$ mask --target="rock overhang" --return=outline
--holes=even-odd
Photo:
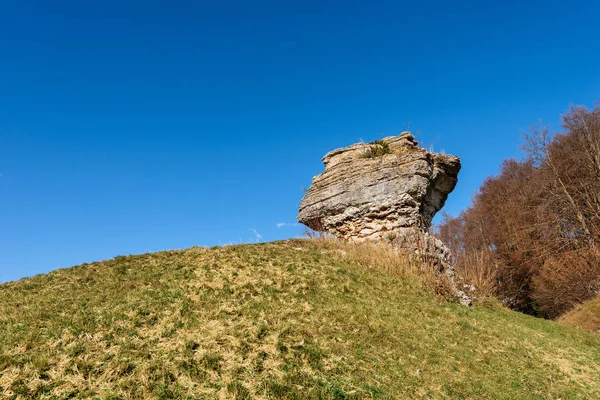
[[[328,152],[322,159],[326,170],[313,178],[311,186],[302,200],[299,208],[298,221],[314,229],[329,232],[342,239],[361,240],[386,240],[380,233],[406,228],[416,228],[423,231],[428,229],[434,216],[443,206],[449,194],[456,185],[461,166],[459,157],[430,152],[420,147],[411,132],[404,132],[398,136],[392,136],[370,143],[360,143]]]
[[[370,241],[386,244],[420,258],[425,266],[433,268],[437,274],[444,274],[447,278],[451,288],[462,304],[471,304],[472,298],[457,287],[448,249],[441,241],[429,233],[432,219],[443,206],[449,194],[456,186],[461,165],[460,157],[431,152],[419,147],[411,132],[404,132],[398,136],[392,136],[370,143],[360,143],[328,152],[322,159],[326,170],[312,179],[312,183],[301,202],[297,220],[312,229],[330,233],[339,239],[361,242]]]

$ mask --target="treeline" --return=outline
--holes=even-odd
[[[513,159],[505,161],[498,176],[488,178],[475,196],[470,207],[457,217],[446,216],[438,228],[438,234],[453,252],[457,271],[487,294],[493,295],[514,309],[548,318],[555,318],[574,306],[600,293],[600,104],[591,110],[581,106],[572,106],[562,118],[563,132],[550,135],[548,127],[535,127],[525,135],[525,159],[521,161]]]

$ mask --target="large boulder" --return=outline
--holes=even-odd
[[[400,136],[387,137],[379,141],[367,144],[361,143],[329,152],[324,157],[325,171],[314,178],[299,207],[298,221],[315,230],[330,232],[341,239],[391,241],[404,229],[427,231],[435,214],[443,207],[449,193],[454,189],[461,166],[459,157],[429,152],[420,148],[410,132],[403,132]]]
[[[444,205],[449,193],[455,188],[461,166],[459,157],[430,152],[420,147],[411,132],[404,132],[398,136],[387,137],[372,143],[360,143],[331,151],[322,158],[326,171],[314,177],[299,207],[298,221],[314,230],[327,232],[343,240],[381,242],[418,255],[439,272],[452,275],[449,251],[440,241],[428,233],[433,217]]]

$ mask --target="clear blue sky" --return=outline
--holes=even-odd
[[[303,190],[323,168],[320,159],[329,150],[362,140],[369,141],[401,132],[410,122],[412,131],[420,131],[422,142],[463,158],[459,184],[447,202],[446,211],[456,214],[468,205],[471,195],[488,175],[496,173],[503,158],[519,157],[520,131],[541,119],[558,127],[559,117],[571,103],[591,105],[600,97],[600,3],[596,1],[411,2],[323,1],[222,1],[59,1],[3,0],[0,11],[0,282],[114,256],[192,246],[275,240],[300,235],[303,230],[293,224]]]

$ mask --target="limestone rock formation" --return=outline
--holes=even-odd
[[[434,216],[443,206],[449,193],[454,189],[461,166],[459,157],[434,153],[421,149],[410,132],[404,132],[398,136],[385,138],[370,144],[359,143],[327,153],[324,157],[325,171],[314,178],[300,205],[298,221],[316,230],[327,231],[342,239],[393,241],[403,229],[427,231]]]
[[[420,147],[411,132],[404,132],[398,136],[387,137],[372,143],[360,143],[331,151],[324,156],[325,171],[314,178],[299,207],[298,221],[317,231],[329,232],[340,239],[358,241],[375,241],[389,244],[397,248],[418,254],[430,263],[440,272],[452,273],[449,261],[449,251],[439,240],[427,233],[433,217],[443,206],[449,193],[454,189],[461,166],[459,157],[430,152]]]

